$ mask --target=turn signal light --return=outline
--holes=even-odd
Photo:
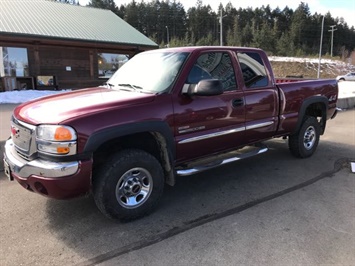
[[[55,140],[60,141],[68,141],[72,140],[73,137],[70,130],[68,128],[62,127],[57,127],[55,131],[54,138]]]
[[[60,154],[68,154],[70,150],[70,148],[68,147],[57,147],[57,153]]]

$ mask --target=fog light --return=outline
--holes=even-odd
[[[46,195],[48,195],[48,191],[47,190],[40,182],[36,182],[34,185],[36,190],[40,193]]]

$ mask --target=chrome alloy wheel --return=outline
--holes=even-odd
[[[316,141],[316,131],[314,127],[313,126],[309,126],[306,130],[304,134],[303,143],[306,150],[311,150],[314,145]]]
[[[119,180],[116,187],[116,198],[119,204],[123,207],[128,209],[132,209],[136,208],[144,203],[149,197],[152,191],[153,187],[153,180],[151,175],[146,169],[142,168],[132,168],[123,174]]]

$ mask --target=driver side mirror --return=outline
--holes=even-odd
[[[187,95],[191,96],[195,95],[200,96],[213,96],[223,94],[223,86],[221,81],[217,79],[205,79],[207,80],[202,80],[197,84],[190,84],[187,91]]]

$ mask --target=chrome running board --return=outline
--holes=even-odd
[[[263,144],[258,144],[258,146],[247,146],[241,149],[218,155],[212,156],[214,157],[205,158],[195,161],[189,163],[184,166],[177,167],[176,174],[180,176],[187,176],[201,172],[207,170],[226,164],[237,161],[243,159],[258,155],[266,152],[269,149]]]

